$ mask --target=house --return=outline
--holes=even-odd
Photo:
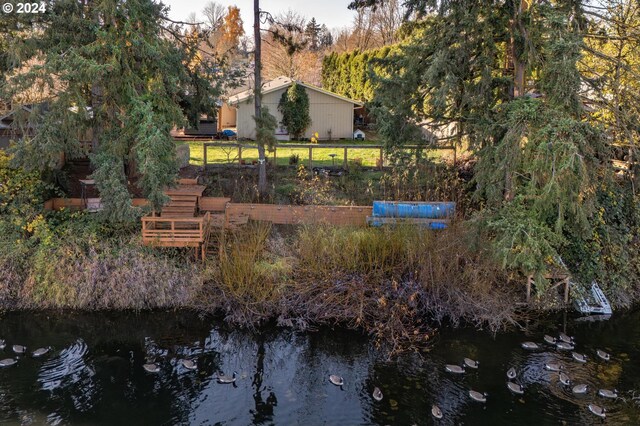
[[[352,139],[354,131],[354,108],[361,107],[362,103],[305,83],[298,81],[296,83],[305,88],[309,98],[309,112],[311,119],[311,124],[305,133],[304,137],[309,139],[317,132],[322,140]],[[255,139],[255,122],[253,118],[255,112],[253,100],[253,90],[246,90],[229,98],[228,104],[236,109],[236,128],[238,139]],[[276,117],[277,121],[281,123],[282,117],[278,110],[278,104],[283,93],[295,82],[291,78],[281,76],[262,85],[262,105],[268,108],[270,113]],[[276,129],[276,136],[280,139],[288,140],[288,133],[283,127]]]

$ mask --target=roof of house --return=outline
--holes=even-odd
[[[273,80],[266,82],[262,85],[262,95],[270,93],[289,86],[294,82],[294,80],[284,76],[281,76]],[[355,105],[362,106],[362,102],[351,99],[323,89],[300,81],[295,81],[298,84],[308,89],[317,91]],[[237,104],[253,96],[253,90],[246,90],[228,98],[229,104]]]

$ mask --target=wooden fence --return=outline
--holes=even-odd
[[[342,161],[342,167],[346,170],[348,166],[349,151],[358,150],[379,150],[379,156],[376,163],[377,168],[382,169],[384,165],[385,155],[385,147],[382,145],[369,145],[327,144],[323,143],[321,144],[284,144],[274,146],[272,152],[267,154],[273,158],[273,165],[277,164],[277,153],[278,147],[285,149],[308,149],[308,160],[307,162],[309,170],[313,169],[314,159],[314,150],[323,149],[343,150]],[[207,151],[209,147],[225,149],[233,149],[237,150],[237,154],[233,161],[238,165],[242,165],[242,152],[246,149],[257,150],[257,144],[228,143],[220,142],[203,142],[203,165],[205,168],[216,163],[209,163],[208,158]],[[416,151],[421,150],[452,150],[454,154],[454,162],[456,155],[456,148],[454,145],[448,146],[440,146],[408,145],[404,145],[401,150],[412,150]]]
[[[366,226],[367,222],[367,216],[372,215],[372,206],[304,206],[261,204],[228,203],[225,212],[227,221],[237,221],[241,217],[246,216],[249,220],[266,221],[276,224],[302,224],[325,223],[335,225]]]

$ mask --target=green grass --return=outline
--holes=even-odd
[[[375,167],[381,151],[377,148],[367,148],[374,143],[365,141],[340,141],[332,144],[357,145],[362,148],[349,148],[347,154],[347,162],[359,162],[366,167]],[[322,148],[322,143],[313,145],[313,166],[342,166],[344,159],[344,148]],[[299,156],[299,164],[308,165],[309,153],[308,148],[293,148],[286,146],[293,144],[305,144],[305,142],[293,141],[291,142],[280,142],[276,149],[275,156],[277,165],[284,166],[289,165],[290,157],[295,154]],[[238,149],[234,147],[209,147],[207,151],[207,164],[238,164]],[[198,141],[188,142],[190,149],[191,165],[203,166],[203,143]],[[242,148],[242,158],[248,164],[258,160],[258,153],[257,148]],[[440,158],[451,155],[452,151],[448,150],[432,150],[427,154],[433,158]],[[271,152],[267,156],[269,161],[273,162],[275,153]],[[334,159],[330,156],[335,153]]]

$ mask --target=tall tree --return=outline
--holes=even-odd
[[[376,102],[380,130],[390,145],[422,139],[420,124],[427,122],[456,126],[459,138],[465,138],[470,150],[479,157],[475,172],[477,196],[484,200],[494,213],[489,221],[496,248],[507,264],[527,274],[537,274],[537,282],[543,282],[542,275],[568,235],[589,235],[588,217],[593,213],[595,176],[608,173],[601,161],[607,158],[600,132],[584,120],[584,111],[579,99],[581,80],[577,65],[582,52],[583,10],[579,1],[565,0],[541,3],[518,0],[477,2],[469,0],[442,3],[428,0],[407,2],[417,7],[424,18],[422,27],[400,51],[385,60]]]
[[[220,40],[218,52],[228,52],[232,50],[236,50],[238,48],[240,39],[244,34],[243,22],[240,16],[240,9],[235,6],[229,6],[221,27],[221,31],[222,35]]]
[[[166,7],[152,0],[96,0],[81,3],[73,0],[61,0],[50,4],[49,9],[29,31],[26,27],[11,42],[13,73],[3,87],[6,98],[16,99],[21,92],[37,83],[50,92],[42,109],[29,117],[37,133],[25,137],[16,147],[15,160],[24,168],[41,170],[54,166],[61,152],[72,158],[86,152],[79,142],[79,134],[92,133],[93,152],[90,157],[94,168],[93,176],[102,198],[106,216],[113,221],[132,217],[131,196],[128,192],[126,166],[135,164],[139,177],[137,184],[154,207],[159,208],[165,200],[163,188],[174,183],[177,172],[174,143],[169,133],[172,127],[184,123],[184,108],[198,110],[197,102],[218,95],[219,72],[214,65],[194,60],[197,42],[183,39],[180,29],[168,24]],[[201,78],[204,67],[210,69],[205,78]]]
[[[315,18],[313,16],[307,24],[305,28],[305,36],[307,37],[310,49],[314,51],[318,50],[320,45],[320,34],[322,27],[317,23]]]
[[[254,16],[254,119],[256,123],[256,141],[258,146],[259,162],[259,176],[258,189],[261,195],[267,192],[266,162],[266,155],[265,146],[268,144],[264,137],[265,117],[263,117],[263,109],[261,103],[262,80],[261,75],[262,64],[261,55],[261,39],[262,41],[260,22],[261,13],[259,0],[254,0],[254,6],[253,10]]]
[[[293,11],[289,11],[283,14],[280,14],[272,18],[270,22],[270,26],[263,36],[263,40],[265,44],[265,48],[263,53],[264,71],[267,78],[275,78],[282,75],[295,79],[302,79],[303,75],[303,67],[308,40],[304,33],[305,21],[304,17]]]

